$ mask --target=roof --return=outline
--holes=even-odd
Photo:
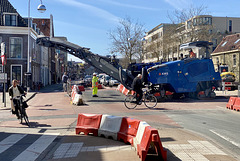
[[[2,23],[4,23],[3,18],[3,14],[1,13],[14,13],[18,14],[18,26],[23,27],[27,27],[27,23],[25,23],[25,21],[16,10],[8,0],[0,0],[0,26],[1,26],[5,25]]]
[[[221,42],[213,52],[213,53],[226,52],[228,51],[240,49],[240,34],[232,34],[234,35],[229,35],[223,38],[223,40]]]
[[[37,28],[39,28],[42,33],[46,36],[50,37],[50,19],[42,18],[44,19],[38,18],[33,18],[33,23],[36,23],[37,24]]]

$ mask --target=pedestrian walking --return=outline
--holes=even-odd
[[[66,73],[65,71],[62,77],[63,87],[63,91],[66,92],[67,92],[67,83],[68,77]]]
[[[98,88],[98,78],[96,73],[93,73],[92,84],[92,90],[93,88],[92,93],[92,97],[99,97],[97,96]]]

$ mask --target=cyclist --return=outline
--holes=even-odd
[[[23,94],[26,95],[27,93],[22,89],[23,88],[19,86],[19,82],[15,79],[12,81],[12,85],[9,89],[9,92],[10,100],[13,101],[12,112],[12,114],[16,114],[17,118],[20,119],[19,112],[18,113],[19,109],[19,108],[17,104],[17,100],[13,98],[19,96]]]
[[[143,94],[142,88],[144,87],[142,83],[142,82],[141,78],[142,80],[142,76],[143,75],[139,74],[134,78],[132,85],[133,91],[137,92],[136,93],[136,98],[137,96],[136,101],[138,102],[135,102],[139,105],[142,98]]]

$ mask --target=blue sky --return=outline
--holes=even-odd
[[[51,13],[53,15],[55,36],[65,36],[69,41],[84,47],[90,48],[91,52],[101,55],[105,55],[109,54],[109,50],[111,43],[107,34],[111,30],[115,29],[120,19],[126,18],[128,16],[135,20],[137,20],[144,25],[146,31],[148,31],[161,23],[166,23],[170,22],[167,16],[168,13],[172,13],[175,9],[180,10],[187,8],[192,5],[197,6],[206,6],[209,13],[214,16],[225,17],[240,17],[240,12],[239,8],[240,4],[240,0],[162,0],[42,0],[48,11],[41,13],[37,12],[37,7],[40,3],[40,0],[31,0],[31,17],[40,18],[38,17],[49,18]],[[9,0],[11,4],[15,7],[22,17],[27,17],[28,5],[28,0]],[[69,56],[70,60],[79,61],[72,56]]]

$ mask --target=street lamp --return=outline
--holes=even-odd
[[[27,73],[30,74],[31,72],[31,67],[30,52],[30,0],[28,2],[28,51],[27,55],[28,53],[27,60]],[[40,13],[42,13],[46,11],[46,9],[45,5],[42,4],[42,0],[40,0],[41,4],[37,7],[39,8],[37,8]],[[29,76],[27,81],[28,83],[27,85],[29,91],[30,86],[29,83]]]

